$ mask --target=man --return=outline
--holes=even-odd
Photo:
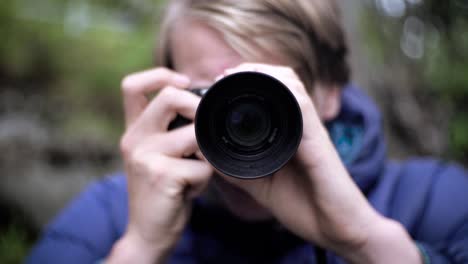
[[[468,178],[461,168],[430,160],[415,160],[399,164],[386,162],[379,116],[373,104],[360,91],[348,84],[349,72],[346,60],[346,46],[335,1],[313,0],[284,1],[278,0],[237,1],[231,0],[180,0],[170,2],[163,21],[159,38],[158,67],[128,76],[122,82],[126,127],[121,143],[126,174],[107,178],[93,185],[68,207],[51,225],[28,259],[32,262],[92,262],[103,259],[106,263],[270,263],[313,263],[317,261],[362,263],[468,263],[468,207],[464,204],[468,199]],[[271,176],[255,180],[239,180],[218,173],[204,159],[196,143],[193,124],[170,131],[166,129],[177,114],[193,120],[200,98],[188,92],[189,88],[210,86],[218,79],[230,74],[243,71],[258,71],[272,76],[284,83],[296,97],[303,115],[303,137],[296,155],[283,169]],[[159,92],[153,100],[148,100],[147,94]],[[197,156],[196,160],[183,158],[193,154]],[[327,249],[327,254],[321,254],[320,248]]]

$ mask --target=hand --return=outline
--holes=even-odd
[[[129,204],[129,221],[126,232],[122,239],[115,245],[109,261],[132,255],[132,263],[148,263],[161,262],[177,241],[187,221],[190,211],[190,200],[202,192],[209,180],[213,172],[211,167],[204,161],[188,159],[183,159],[198,151],[193,124],[167,132],[168,124],[179,114],[193,121],[200,98],[185,90],[189,86],[190,82],[188,78],[164,68],[159,68],[127,76],[122,83],[126,121],[126,130],[121,141],[121,149],[128,180]],[[160,92],[152,101],[148,101],[148,93]]]
[[[259,71],[270,75],[281,81],[291,90],[299,104],[303,115],[303,137],[295,158],[282,169],[272,176],[254,180],[240,180],[225,176],[223,178],[247,192],[258,202],[267,209],[288,229],[306,240],[335,252],[349,260],[361,263],[374,260],[368,255],[378,253],[373,235],[381,236],[381,230],[389,230],[396,231],[390,236],[402,234],[403,229],[391,221],[379,215],[369,204],[344,167],[315,109],[314,105],[303,84],[293,70],[287,67],[246,63],[225,72],[227,74],[244,71]],[[414,258],[416,252],[413,244],[409,243],[410,256]],[[407,235],[405,231],[401,237],[404,242],[410,242]],[[380,237],[381,241],[387,242],[390,240]],[[408,245],[403,242],[399,245]]]

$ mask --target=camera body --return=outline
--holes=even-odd
[[[207,89],[195,89],[191,92],[202,97],[195,118],[195,129],[198,146],[205,157],[220,173],[242,179],[252,179],[271,175],[283,167],[295,154],[302,138],[302,115],[298,104],[294,96],[285,85],[275,78],[267,74],[256,72],[241,72],[224,77]],[[191,122],[179,116],[170,124],[169,130]]]

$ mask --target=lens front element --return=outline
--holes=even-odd
[[[230,140],[240,148],[244,148],[246,149],[258,147],[265,143],[270,133],[271,127],[271,118],[267,108],[254,96],[245,96],[240,99],[236,100],[230,105],[226,119],[226,128],[229,141]]]

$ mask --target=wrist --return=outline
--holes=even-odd
[[[169,249],[164,249],[160,247],[154,245],[150,245],[144,241],[134,234],[127,232],[124,236],[115,243],[108,258],[105,263],[140,263],[145,264],[162,263],[167,255]]]
[[[379,218],[382,218],[367,230],[366,239],[362,244],[357,247],[351,247],[340,254],[350,263],[422,263],[422,258],[416,245],[401,224],[393,220],[382,217]]]

